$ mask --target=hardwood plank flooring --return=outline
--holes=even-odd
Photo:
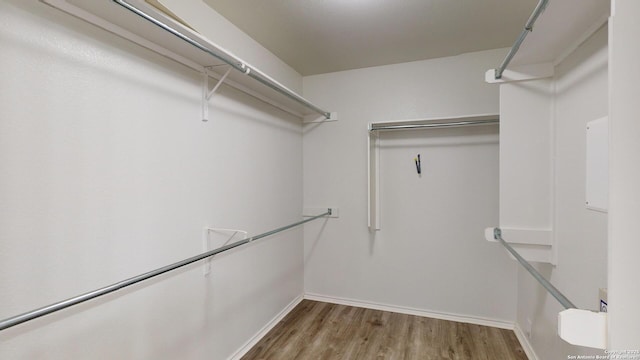
[[[429,359],[466,360],[528,360],[513,331],[483,326],[388,312],[305,300],[294,309],[241,359],[246,360],[287,360],[292,359],[317,360],[353,360],[366,359],[397,360]]]

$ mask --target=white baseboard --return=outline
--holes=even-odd
[[[279,313],[271,320],[250,339],[244,344],[233,354],[227,360],[238,360],[241,358],[254,346],[272,329],[292,310],[304,299],[303,295],[300,295],[292,301]]]
[[[429,311],[420,309],[384,304],[327,296],[309,293],[305,293],[304,298],[310,300],[318,301],[337,304],[371,309],[432,318],[472,324],[511,330],[514,330],[514,323],[505,321],[457,314]]]
[[[514,332],[522,347],[525,353],[529,360],[539,360],[529,340],[523,331],[516,322],[514,325]]]

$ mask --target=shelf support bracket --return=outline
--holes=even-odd
[[[225,80],[229,74],[232,70],[232,67],[229,67],[225,73],[218,80],[215,86],[209,91],[209,82],[210,76],[207,70],[203,71],[203,76],[202,97],[203,95],[202,104],[202,121],[206,123],[209,119],[209,102],[212,97]]]

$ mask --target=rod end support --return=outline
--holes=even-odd
[[[502,72],[498,69],[494,69],[494,79],[496,80],[500,80],[502,77]]]

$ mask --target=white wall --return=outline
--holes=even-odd
[[[309,125],[304,129],[304,207],[340,207],[340,218],[327,224],[316,223],[305,226],[305,292],[309,294],[401,308],[510,322],[515,320],[516,286],[515,265],[499,246],[484,241],[482,229],[498,224],[498,148],[496,127],[387,134],[382,135],[381,161],[381,230],[372,236],[367,229],[367,126],[368,122],[492,113],[498,112],[498,88],[484,83],[483,76],[486,69],[497,66],[506,50],[493,50],[445,58],[305,77],[303,81],[305,96],[339,113],[340,121],[321,126]],[[423,177],[417,177],[412,159],[421,152],[424,172]]]
[[[557,266],[538,264],[538,270],[580,308],[598,310],[599,304],[598,289],[607,287],[607,214],[587,209],[585,204],[586,142],[586,123],[607,115],[608,73],[607,32],[605,27],[597,32],[557,67],[553,81],[554,95],[553,126],[554,158],[554,232],[557,255]],[[564,308],[552,297],[523,269],[518,269],[518,324],[526,334],[530,332],[530,342],[539,359],[563,359],[570,355],[603,355],[602,351],[572,346],[557,337],[557,314]],[[537,92],[531,96],[539,96]]]
[[[640,170],[638,156],[640,152],[640,122],[638,118],[640,73],[637,66],[640,49],[637,37],[640,32],[640,23],[637,19],[640,12],[640,2],[632,0],[614,0],[610,28],[611,61],[610,66],[611,75],[610,112],[610,167],[609,282],[609,303],[611,304],[609,316],[609,346],[613,349],[640,349],[640,308],[637,303],[640,296],[640,282],[638,278],[640,271],[640,263],[637,258],[640,253],[640,242],[638,238],[638,221],[640,213],[640,194],[638,185],[640,181]]]
[[[500,85],[501,145],[500,172],[500,226],[504,228],[525,229],[534,229],[538,230],[551,228],[552,219],[551,210],[552,167],[549,161],[552,145],[550,120],[552,111],[550,90],[552,82],[548,79],[508,83]],[[507,241],[516,240],[507,237]],[[524,187],[528,191],[521,191]]]
[[[500,84],[500,146],[499,225],[504,239],[521,255],[528,261],[555,262],[554,250],[552,246],[553,210],[552,204],[553,192],[552,139],[552,114],[553,104],[552,87],[553,83],[551,79],[542,79],[534,81],[519,81]]]
[[[36,1],[0,1],[0,187],[0,318],[4,318],[127,278],[201,252],[203,226],[241,228],[253,235],[299,219],[302,209],[302,142],[300,121],[224,86],[211,102],[211,122],[200,122],[201,75]],[[225,359],[303,292],[302,229],[295,229],[218,258],[211,275],[205,278],[198,264],[103,298],[0,332],[0,359]]]

